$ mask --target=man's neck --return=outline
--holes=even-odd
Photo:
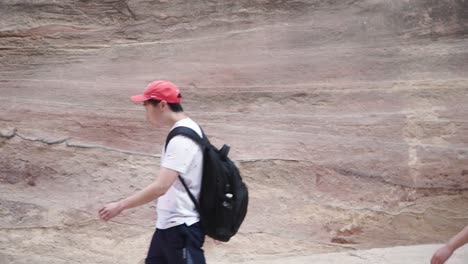
[[[174,126],[174,124],[183,119],[188,118],[188,116],[183,112],[172,112],[169,116],[167,121],[166,124],[170,127]]]

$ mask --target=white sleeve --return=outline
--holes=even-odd
[[[161,166],[178,172],[181,174],[185,174],[190,166],[195,156],[200,149],[197,143],[190,139],[184,136],[179,135],[172,138],[167,146]]]

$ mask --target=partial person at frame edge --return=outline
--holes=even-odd
[[[444,264],[452,255],[457,249],[468,243],[468,226],[466,226],[466,227],[454,236],[442,247],[437,250],[432,257],[431,262],[431,264]]]

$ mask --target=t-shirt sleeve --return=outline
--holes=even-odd
[[[190,139],[184,136],[179,135],[172,138],[167,146],[161,166],[178,172],[181,174],[185,174],[189,168],[195,156],[200,149],[197,143]]]

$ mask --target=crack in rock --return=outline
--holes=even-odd
[[[82,148],[89,149],[100,149],[117,152],[125,154],[154,157],[158,158],[161,156],[159,155],[142,153],[129,151],[100,145],[94,145],[80,144],[68,142],[73,138],[70,137],[55,139],[40,137],[32,137],[23,135],[19,133],[15,127],[13,130],[7,131],[0,131],[0,138],[10,139],[16,136],[24,140],[28,141],[44,143],[44,144],[51,145],[65,144],[66,147]]]
[[[110,147],[99,145],[93,145],[81,144],[73,143],[66,141],[65,144],[68,147],[80,148],[89,149],[101,149],[103,150],[116,152],[125,154],[141,156],[146,156],[151,157],[160,158],[160,155],[154,154],[149,154],[138,152],[129,151]]]
[[[44,143],[49,145],[60,144],[64,143],[65,142],[70,139],[69,137],[60,139],[41,138],[32,137],[24,136],[18,133],[15,135],[25,140],[39,142]]]
[[[365,258],[357,254],[351,252],[347,254],[350,256],[359,258],[363,260],[367,260],[367,258]]]
[[[120,149],[110,147],[106,146],[89,144],[82,144],[70,142],[70,140],[73,138],[69,137],[58,139],[53,139],[41,137],[40,138],[21,135],[16,128],[6,131],[0,131],[0,138],[10,139],[16,136],[24,140],[43,143],[49,145],[65,144],[66,147],[78,148],[89,149],[99,149],[103,150],[116,152],[130,155],[143,156],[158,158],[162,157],[158,154],[150,154]],[[244,159],[237,159],[236,162],[245,163],[253,162],[272,161],[283,161],[302,162],[306,162],[306,160],[287,159],[277,158],[269,158],[255,159],[248,158]]]

